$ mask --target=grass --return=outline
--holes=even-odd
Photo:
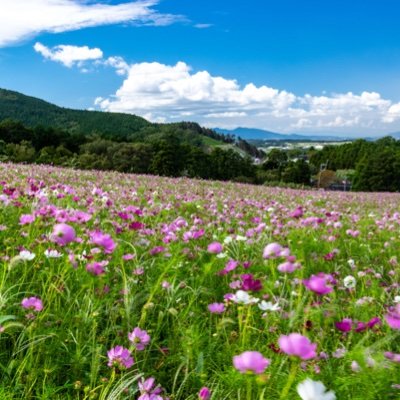
[[[340,399],[372,400],[400,398],[399,364],[385,358],[384,352],[400,353],[399,331],[386,324],[385,317],[399,294],[399,194],[336,193],[267,188],[248,185],[70,170],[49,167],[0,164],[0,368],[1,380],[0,399],[138,399],[138,381],[152,376],[163,389],[162,397],[177,400],[196,400],[201,387],[208,386],[213,400],[232,399],[297,399],[296,386],[306,378],[320,381]],[[278,338],[294,332],[302,333],[317,345],[317,356],[304,362],[279,351]],[[279,311],[263,311],[255,304],[239,304],[223,298],[228,293],[237,293],[249,273],[262,285],[261,289],[247,292],[252,296],[279,304]],[[260,375],[241,374],[232,366],[232,357],[251,350],[257,351],[270,360],[270,366]],[[290,273],[280,273],[277,267],[285,258],[263,259],[263,248],[272,241],[288,248],[301,267]],[[136,363],[126,370],[108,366],[107,351],[118,345],[128,348]],[[331,293],[319,296],[305,287],[301,280],[322,272],[333,277]],[[64,245],[57,244],[52,234],[55,224],[66,223],[75,229],[76,239]],[[143,351],[136,350],[127,335],[136,327],[146,330],[152,339]],[[107,234],[116,245],[115,250],[107,252],[106,246],[92,242],[94,230]],[[39,311],[22,308],[21,301],[32,296],[42,299],[43,309]],[[89,263],[108,261],[103,274],[95,275],[85,269]],[[349,317],[355,323],[351,332],[341,333],[334,324]],[[355,332],[356,323],[370,321],[374,316],[381,319],[374,327]],[[223,314],[210,314],[208,304],[225,303]],[[223,245],[223,253],[213,254],[206,249],[213,241]],[[356,278],[355,288],[344,287],[344,278],[350,275]],[[222,272],[230,259],[239,262],[235,270]],[[44,252],[50,249],[59,251],[60,258],[47,258]],[[21,225],[21,215],[35,216],[33,223]],[[36,255],[31,261],[20,258],[23,249]],[[291,213],[300,206],[304,215],[293,217]]]

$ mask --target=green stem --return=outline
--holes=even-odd
[[[298,367],[298,363],[297,362],[292,360],[291,362],[291,366],[290,373],[288,377],[286,385],[283,390],[280,396],[280,400],[286,400],[287,398],[287,396],[291,388],[296,377]]]
[[[247,380],[247,388],[246,399],[248,400],[252,400],[252,380],[251,378],[253,377],[248,377]]]

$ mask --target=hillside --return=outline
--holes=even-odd
[[[166,131],[179,133],[183,141],[194,142],[207,146],[213,146],[233,142],[224,135],[202,127],[195,123],[185,122],[173,124],[153,124],[143,118],[129,114],[70,109],[57,106],[40,99],[9,90],[0,89],[0,121],[9,119],[20,122],[25,126],[31,128],[39,126],[60,129],[73,133],[78,133],[86,135],[96,134],[116,140],[134,141],[138,142],[158,140]]]
[[[45,101],[16,92],[0,89],[0,120],[7,119],[11,119],[19,121],[29,127],[34,127],[40,125],[47,127],[61,128],[65,130],[91,133],[95,132],[107,134],[113,134],[117,128],[121,134],[127,134],[138,131],[151,125],[149,122],[142,118],[133,115],[117,113],[108,113],[96,111],[76,110],[59,107]]]

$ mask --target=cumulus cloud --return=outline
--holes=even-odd
[[[277,130],[282,132],[309,131],[347,133],[358,132],[362,134],[400,127],[400,103],[396,104],[375,92],[364,92],[360,94],[348,93],[314,96],[307,94],[300,96],[290,92],[265,86],[257,86],[252,83],[241,85],[235,80],[213,75],[206,71],[194,72],[185,62],[179,62],[175,65],[167,65],[155,62],[154,63],[123,64],[122,72],[126,75],[122,85],[112,97],[95,99],[98,108],[108,111],[132,113],[146,117],[154,121],[177,121],[189,118],[204,125],[213,127],[234,128],[238,126]]]
[[[38,42],[34,45],[35,51],[41,54],[43,57],[52,61],[58,62],[69,68],[77,64],[81,66],[85,61],[102,59],[103,55],[103,51],[98,48],[90,48],[86,46],[59,45],[52,48],[49,48],[42,44]]]
[[[83,28],[122,23],[161,25],[168,25],[184,18],[181,16],[158,13],[153,7],[158,4],[160,0],[148,0],[130,1],[115,5],[98,2],[78,0],[1,0],[0,11],[0,47],[9,46],[44,32],[56,33],[81,29]]]

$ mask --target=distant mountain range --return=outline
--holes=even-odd
[[[293,133],[289,134],[283,134],[260,129],[238,127],[237,129],[231,130],[216,128],[213,129],[219,133],[234,135],[243,139],[248,140],[288,140],[305,141],[309,140],[318,141],[339,141],[354,140],[354,138],[336,136],[332,135],[297,134]],[[400,131],[398,134],[400,138]]]
[[[260,129],[239,127],[233,130],[214,128],[215,132],[230,135],[235,135],[236,137],[240,137],[245,140],[280,140],[285,141],[285,140],[308,141],[345,141],[354,140],[357,138],[331,135],[300,134],[293,133],[287,134],[278,133]],[[394,132],[383,135],[386,136],[390,136],[400,141],[400,132]],[[375,137],[369,137],[365,136],[360,138],[370,141],[376,140],[383,136]]]

